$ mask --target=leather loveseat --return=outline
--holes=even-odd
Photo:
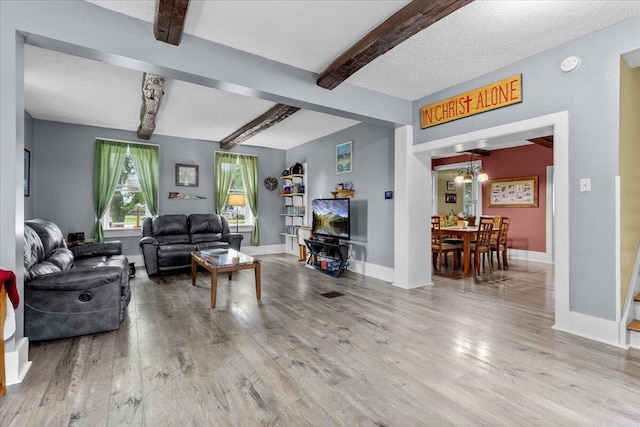
[[[127,258],[121,254],[121,245],[120,241],[88,244],[68,249],[61,230],[53,222],[41,219],[25,221],[24,233],[25,335],[33,341],[59,339],[113,330],[118,329],[131,296],[129,284],[129,266]]]
[[[142,225],[142,238],[139,244],[143,253],[146,271],[149,276],[166,273],[191,267],[191,252],[214,248],[229,248],[239,251],[243,237],[240,233],[230,233],[228,222],[223,216],[215,214],[176,214],[174,215],[160,215],[145,218]]]

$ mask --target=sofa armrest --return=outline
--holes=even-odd
[[[139,245],[142,250],[145,266],[146,271],[149,276],[159,274],[158,259],[158,248],[160,247],[159,243],[156,238],[148,236],[142,238],[139,243]]]
[[[122,255],[122,244],[120,240],[113,241],[90,243],[71,247],[70,249],[76,259],[98,256]]]
[[[230,233],[221,240],[228,242],[231,248],[235,250],[240,251],[241,243],[244,237],[242,234],[238,233]]]
[[[146,237],[144,237],[140,240],[139,245],[142,249],[143,247],[143,245],[153,245],[157,247],[159,246],[159,243],[156,238],[148,236]]]
[[[78,268],[39,276],[30,281],[25,285],[32,290],[78,291],[86,290],[116,282],[120,282],[124,269],[113,266],[105,266],[98,268]]]

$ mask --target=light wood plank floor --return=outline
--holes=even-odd
[[[464,280],[448,269],[434,278],[435,286],[411,290],[397,289],[388,283],[349,272],[336,279],[303,267],[292,255],[262,255],[262,301],[255,300],[253,271],[238,271],[230,283],[224,275],[219,279],[217,309],[209,308],[209,274],[199,272],[197,286],[192,288],[188,272],[150,280],[142,270],[132,282],[133,296],[128,315],[118,331],[57,341],[31,344],[30,357],[34,364],[22,384],[10,386],[6,397],[0,400],[0,426],[252,426],[256,425],[311,426],[416,426],[421,425],[542,426],[640,425],[640,351],[623,350],[552,330],[553,318],[552,268],[545,265],[512,261],[511,269]],[[329,300],[319,294],[337,290],[345,295]]]

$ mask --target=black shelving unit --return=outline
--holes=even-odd
[[[308,257],[306,263],[315,267],[318,271],[336,278],[348,267],[348,243],[344,242],[338,242],[334,240],[313,239],[304,239],[308,252]]]

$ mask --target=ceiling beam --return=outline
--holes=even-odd
[[[464,154],[465,154],[478,157],[485,157],[490,156],[490,151],[483,149],[478,149],[470,149],[465,151],[461,151],[457,153]]]
[[[538,145],[540,145],[547,148],[553,148],[553,135],[541,137],[538,138],[528,139],[528,141]]]
[[[155,120],[164,91],[163,90],[166,77],[153,74],[144,73],[142,87],[142,104],[140,112],[140,117],[141,123],[137,131],[138,138],[142,139],[149,140],[155,129]]]
[[[442,19],[451,13],[473,1],[474,0],[414,0],[370,32],[331,63],[317,78],[317,85],[330,90],[336,87],[357,71],[375,59],[429,26]]]
[[[250,138],[278,123],[285,119],[299,110],[300,108],[277,103],[276,105],[263,114],[240,128],[220,141],[220,148],[225,149],[230,149],[240,144]]]
[[[180,44],[184,28],[185,21],[189,4],[189,0],[157,0],[156,15],[154,25],[154,34],[156,39],[163,42],[177,46]]]

